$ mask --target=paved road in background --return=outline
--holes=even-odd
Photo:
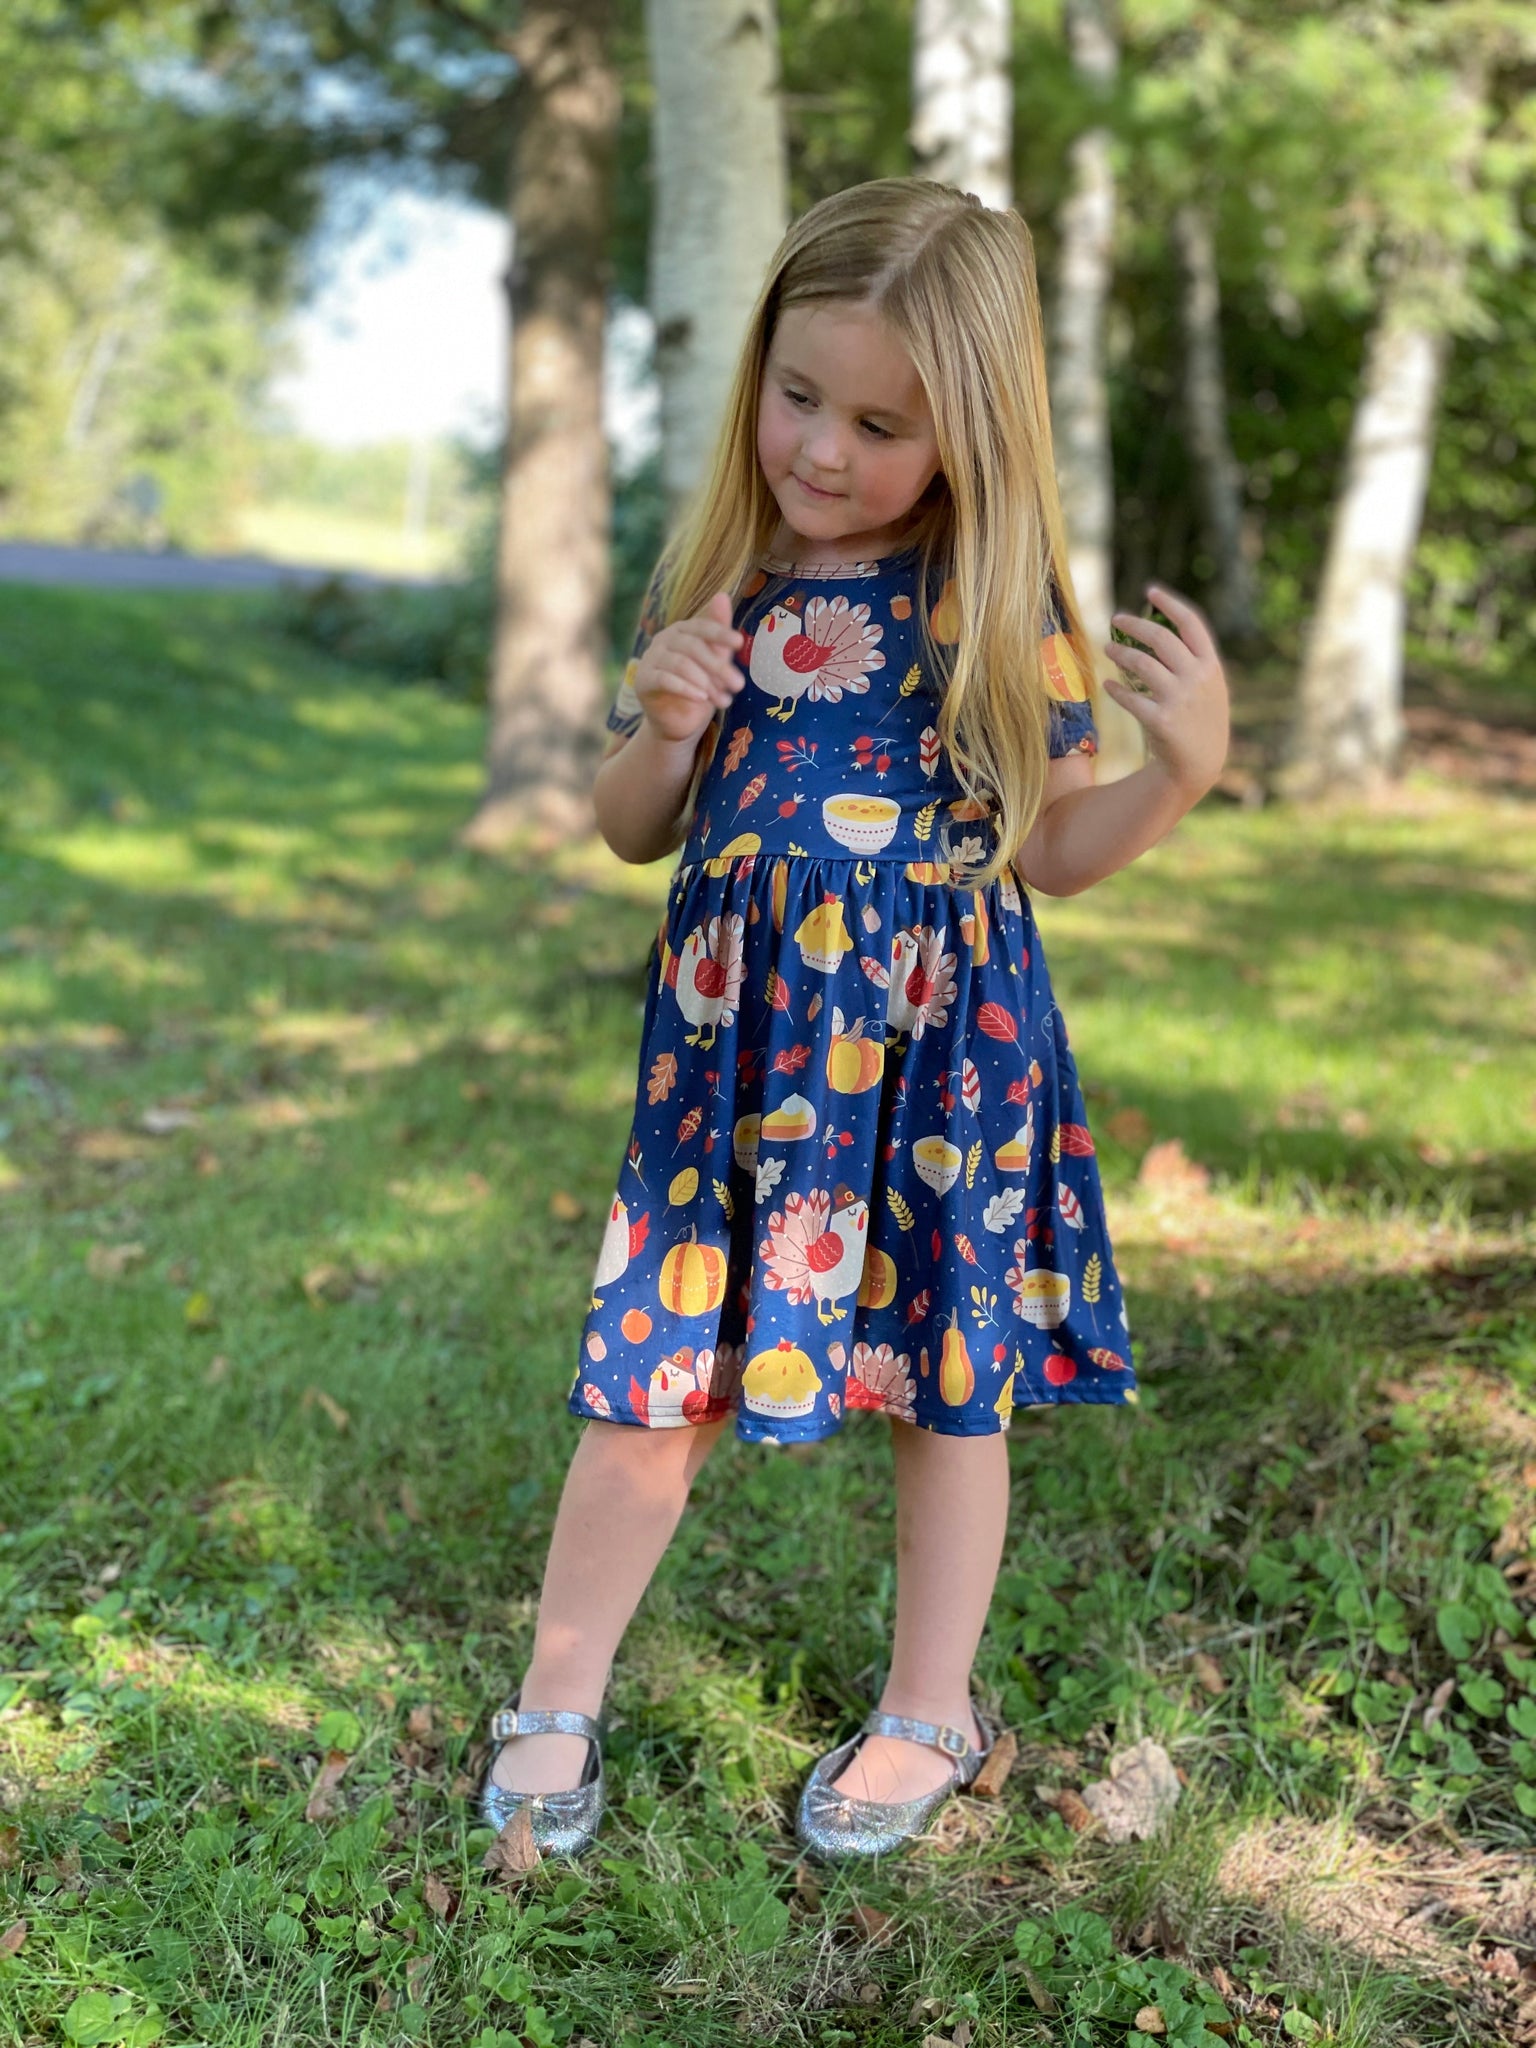
[[[180,554],[91,549],[23,543],[0,543],[0,581],[107,588],[205,589],[271,588],[287,583],[312,583],[338,573],[335,569],[274,562],[255,556],[193,556]],[[396,583],[426,588],[438,579],[414,577],[385,577],[349,569],[343,572],[349,582],[361,585]]]

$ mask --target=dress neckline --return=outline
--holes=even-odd
[[[791,577],[798,581],[850,580],[876,576],[895,565],[916,557],[920,551],[920,543],[910,543],[883,556],[850,561],[843,559],[816,559],[796,564],[784,556],[769,552],[758,556],[756,566],[772,574]]]

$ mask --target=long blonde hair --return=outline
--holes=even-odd
[[[1045,367],[1045,346],[1032,239],[1017,211],[987,209],[973,196],[926,178],[883,178],[822,199],[789,227],[769,266],[743,341],[712,467],[664,552],[657,606],[662,623],[694,615],[717,589],[736,591],[753,563],[768,549],[781,515],[757,457],[757,415],[765,365],[778,315],[788,306],[826,300],[861,301],[880,313],[903,343],[924,387],[936,428],[940,474],[918,502],[905,544],[921,546],[921,590],[929,594],[950,577],[962,624],[957,645],[942,649],[933,637],[929,601],[918,605],[929,672],[945,679],[937,732],[965,793],[991,811],[997,842],[990,860],[966,879],[984,887],[1011,865],[1039,813],[1048,762],[1048,702],[1041,648],[1045,613],[1052,603],[1085,678],[1095,667],[1072,587],[1056,480]]]

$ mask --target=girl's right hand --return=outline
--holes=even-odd
[[[732,605],[730,594],[722,590],[714,595],[699,614],[664,627],[654,635],[639,662],[632,684],[646,719],[657,737],[677,745],[697,740],[721,706],[728,704],[746,680],[733,659],[745,636],[731,625]]]

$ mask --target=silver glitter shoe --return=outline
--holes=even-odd
[[[869,1713],[858,1735],[819,1758],[801,1794],[796,1825],[797,1840],[812,1854],[825,1860],[887,1853],[923,1833],[930,1818],[952,1793],[971,1784],[992,1750],[997,1734],[973,1698],[970,1707],[987,1742],[982,1750],[973,1749],[966,1734],[954,1725],[928,1722],[875,1709]],[[908,1801],[880,1802],[844,1795],[833,1785],[868,1732],[932,1744],[953,1760],[950,1778],[935,1789]]]
[[[521,1685],[491,1718],[489,1733],[495,1746],[488,1760],[480,1796],[480,1812],[483,1822],[500,1833],[520,1808],[528,1809],[532,1839],[541,1854],[573,1857],[581,1853],[595,1837],[605,1806],[605,1784],[601,1744],[603,1729],[599,1719],[571,1710],[518,1710]],[[580,1782],[575,1788],[544,1793],[531,1793],[503,1788],[493,1781],[492,1770],[503,1745],[516,1734],[558,1731],[587,1736],[590,1745]]]

